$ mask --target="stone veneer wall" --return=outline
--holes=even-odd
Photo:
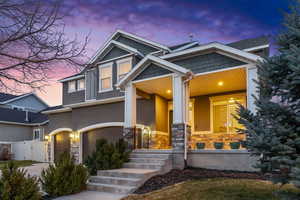
[[[125,128],[124,126],[123,131],[123,133],[124,141],[127,142],[128,146],[128,149],[133,150],[134,148],[134,140],[136,129],[135,127]]]
[[[191,127],[183,123],[181,124],[173,124],[172,127],[172,138],[173,156],[173,168],[178,169],[183,169],[186,165],[184,158],[184,151],[185,143],[184,145],[185,139],[185,131],[187,131],[187,145],[188,145],[191,132]]]

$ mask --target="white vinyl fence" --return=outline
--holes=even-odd
[[[13,159],[16,160],[32,160],[40,162],[48,162],[48,151],[47,153],[48,147],[47,142],[40,141],[36,140],[31,140],[33,141],[28,141],[16,142],[12,143],[12,149]]]

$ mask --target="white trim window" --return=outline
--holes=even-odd
[[[76,90],[76,80],[72,81],[69,81],[68,84],[68,91],[69,93],[77,91]]]
[[[117,63],[117,79],[118,81],[125,77],[127,73],[131,70],[132,66],[132,58],[125,58],[127,59],[118,60]]]
[[[37,128],[33,130],[33,140],[41,140],[42,138],[42,132],[40,128]]]
[[[80,79],[77,81],[78,91],[81,90],[85,90],[85,79]]]
[[[110,91],[113,89],[112,76],[112,69],[113,63],[106,63],[108,64],[100,65],[99,68],[99,92],[103,92]]]

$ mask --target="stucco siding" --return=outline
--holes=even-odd
[[[242,65],[247,63],[245,63],[240,61],[217,53],[208,53],[210,54],[199,55],[195,55],[191,57],[185,58],[178,60],[170,61],[178,65],[186,68],[191,70],[191,71],[195,73],[199,73],[217,70],[232,67]]]
[[[0,141],[9,142],[21,141],[28,140],[32,140],[33,136],[32,129],[32,127],[17,125],[4,124],[0,124]]]
[[[193,150],[188,153],[188,167],[203,168],[210,169],[225,170],[248,171],[258,171],[253,166],[257,163],[258,159],[257,157],[252,157],[248,151],[244,150]]]

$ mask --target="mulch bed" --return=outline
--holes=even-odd
[[[226,178],[249,179],[256,179],[265,180],[269,177],[263,175],[263,174],[256,172],[246,172],[234,171],[214,170],[204,169],[196,168],[198,169],[192,168],[188,168],[190,169],[178,170],[172,170],[166,174],[154,176],[145,182],[146,183],[133,193],[138,194],[142,194],[150,192],[156,190],[178,183],[185,181],[198,179],[209,178]]]

